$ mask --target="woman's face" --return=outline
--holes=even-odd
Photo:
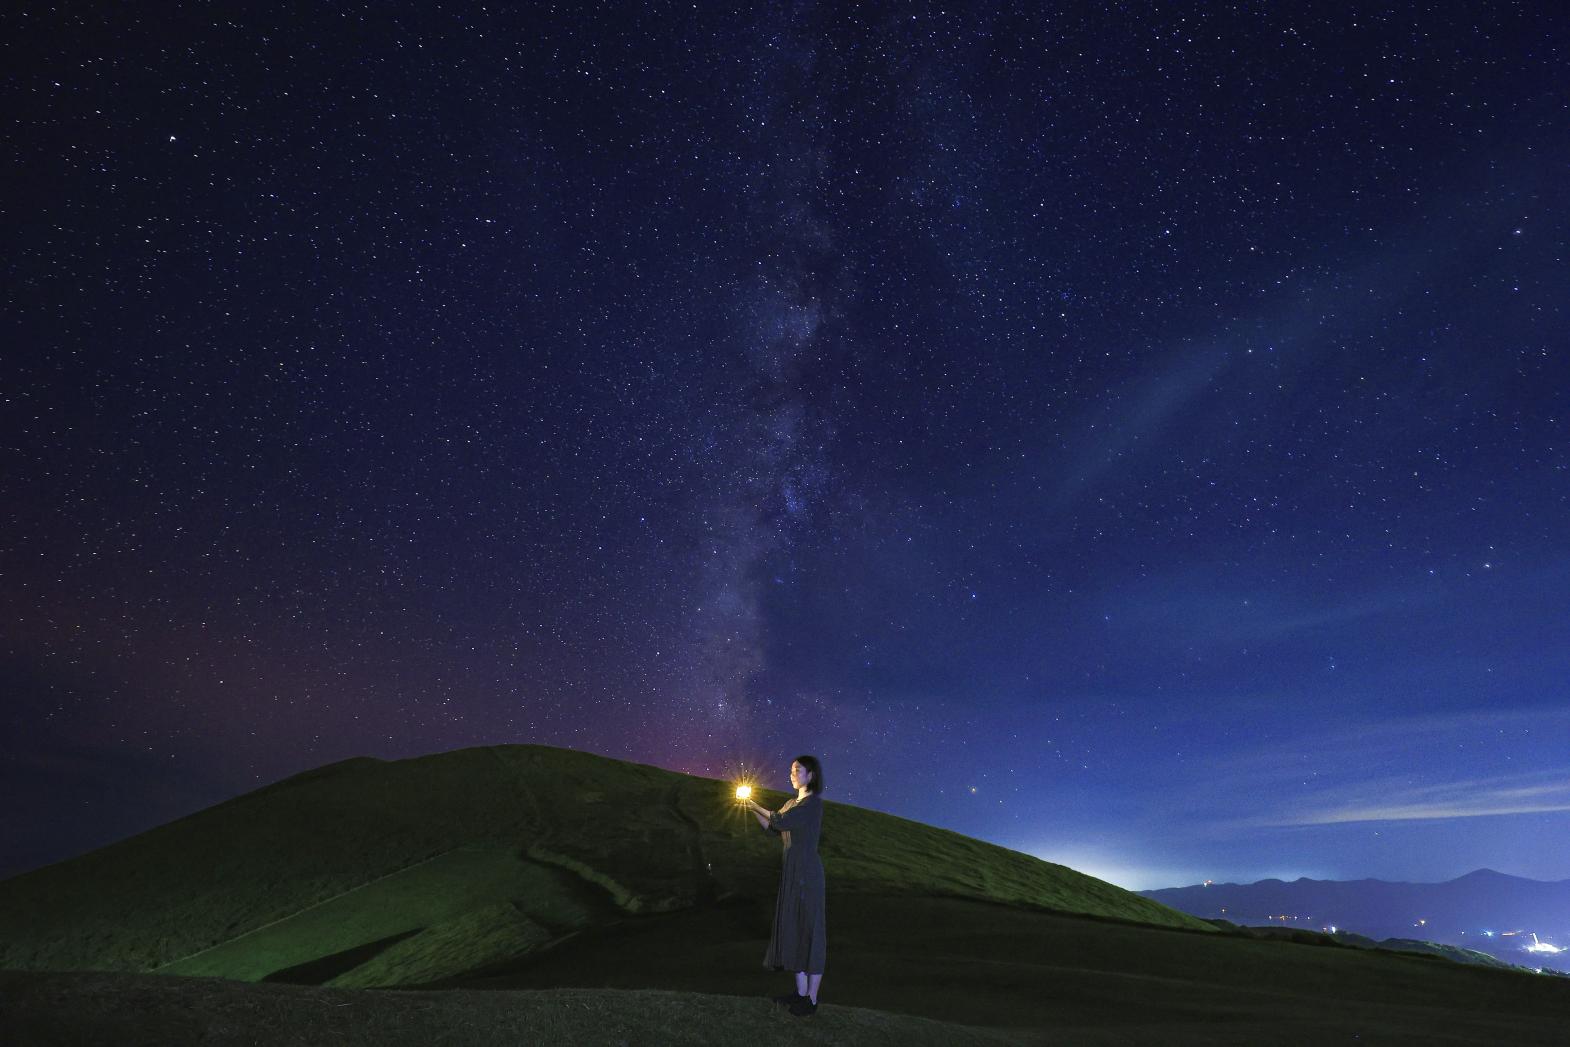
[[[792,787],[798,790],[810,782],[810,772],[799,762],[793,761],[791,766],[790,777]]]

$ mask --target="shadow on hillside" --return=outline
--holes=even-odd
[[[1470,967],[1425,957],[1220,935],[1038,912],[954,898],[887,897],[830,893],[827,903],[830,943],[821,1001],[974,1026],[1019,1029],[1125,1030],[1131,1036],[1165,1028],[1172,1042],[1205,1042],[1205,1029],[1260,1030],[1260,1042],[1565,1043],[1570,1023],[1570,985],[1516,972]],[[539,957],[489,967],[433,987],[473,989],[648,988],[757,997],[789,990],[791,976],[762,968],[772,907],[752,900],[705,909],[636,919],[586,932]],[[1315,1038],[1334,1027],[1343,1040]]]
[[[420,933],[424,928],[413,928],[384,938],[276,971],[262,978],[262,982],[303,985],[320,985],[367,962],[394,945]]]

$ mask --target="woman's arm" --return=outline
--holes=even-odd
[[[770,824],[771,812],[755,801],[748,799],[747,805],[758,820],[761,827],[767,831],[776,833],[780,831]]]
[[[768,827],[774,832],[783,832],[802,827],[806,825],[806,820],[811,814],[809,808],[798,802],[792,801],[777,812],[766,812],[768,819]]]

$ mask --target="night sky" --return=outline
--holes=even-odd
[[[424,3],[258,7],[22,4],[1,14],[4,261],[0,436],[0,876],[72,856],[312,767],[357,755],[400,758],[476,745],[541,742],[720,778],[755,766],[778,789],[799,752],[822,757],[829,798],[943,826],[1138,888],[1267,876],[1443,880],[1482,866],[1539,879],[1570,878],[1570,24],[1551,4],[1127,4],[1011,7],[818,4],[461,7]]]

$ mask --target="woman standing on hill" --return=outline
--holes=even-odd
[[[791,763],[790,780],[798,795],[773,813],[751,800],[747,802],[765,831],[781,835],[784,847],[782,870],[771,939],[763,963],[767,969],[795,971],[796,997],[775,997],[776,1002],[788,1003],[793,1014],[804,1016],[815,1014],[826,953],[825,907],[825,875],[818,848],[821,833],[823,776],[819,760],[804,754]]]

